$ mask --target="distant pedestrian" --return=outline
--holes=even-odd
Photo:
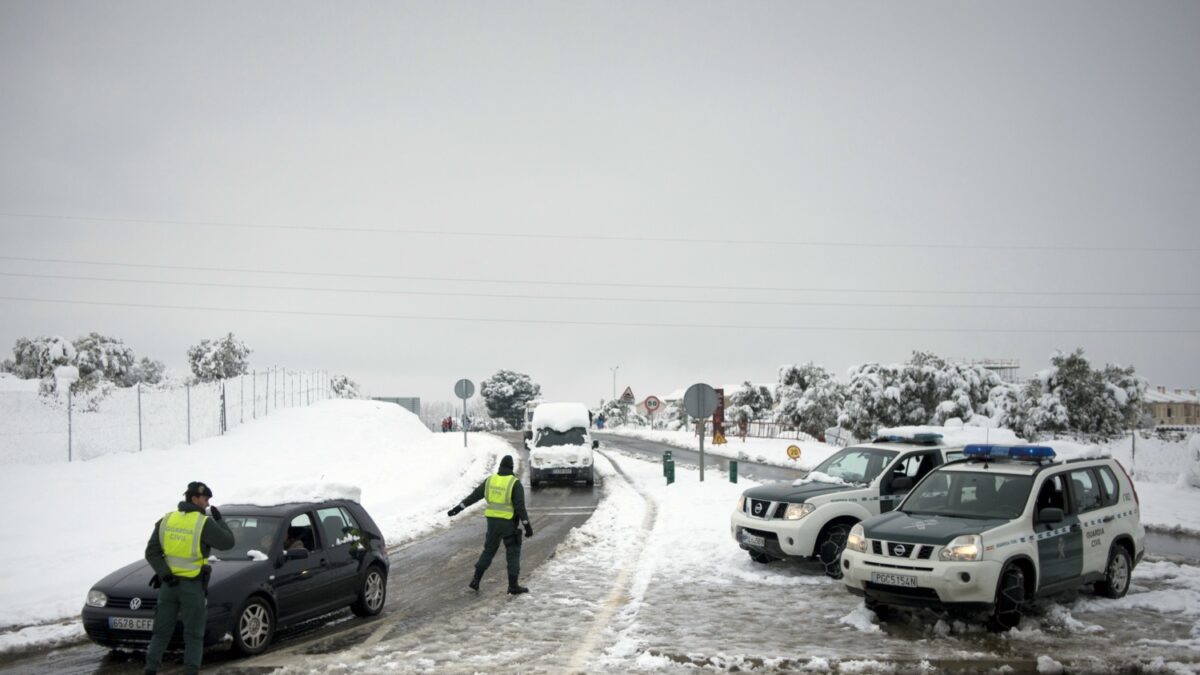
[[[525,507],[523,486],[513,472],[514,463],[512,456],[506,455],[500,462],[497,474],[489,477],[458,505],[448,511],[448,516],[453,517],[472,504],[486,498],[487,506],[485,513],[487,528],[484,547],[476,564],[473,578],[468,585],[473,590],[478,591],[481,580],[498,550],[501,542],[505,545],[508,576],[508,593],[516,595],[528,592],[528,588],[518,585],[522,539],[518,521],[523,527],[525,537],[533,537],[533,530]]]
[[[738,421],[738,429],[739,435],[742,441],[745,442],[748,431],[748,420],[743,419]]]
[[[207,619],[207,587],[211,569],[206,563],[212,549],[227,550],[234,546],[235,538],[216,507],[208,505],[213,492],[202,482],[191,482],[176,510],[165,515],[156,524],[145,551],[146,559],[155,572],[150,585],[159,589],[152,637],[146,653],[145,673],[157,673],[178,620],[183,624],[184,649],[183,662],[185,674],[191,675],[199,672],[202,657]]]

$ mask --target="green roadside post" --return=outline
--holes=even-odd
[[[671,451],[668,450],[663,453],[662,462],[663,460],[663,473],[664,477],[667,476],[667,469],[668,463],[673,463],[673,456]]]
[[[675,482],[675,463],[673,459],[667,458],[665,465],[665,470],[666,484],[669,485]]]
[[[730,482],[736,484],[738,481],[738,461],[730,459],[729,464],[729,478]]]

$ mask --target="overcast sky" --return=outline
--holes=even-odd
[[[231,331],[251,345],[254,367],[316,368],[349,374],[371,394],[448,399],[460,376],[479,381],[502,367],[528,372],[550,398],[596,402],[615,386],[660,395],[693,382],[774,381],[780,364],[814,361],[840,373],[859,362],[901,362],[916,348],[955,358],[1012,357],[1027,374],[1044,367],[1054,350],[1082,347],[1094,361],[1133,365],[1155,385],[1200,386],[1200,39],[1200,2],[799,3],[795,2],[254,3],[8,2],[0,9],[0,349],[22,336],[106,333],[122,338],[137,351],[183,370],[187,346]]]

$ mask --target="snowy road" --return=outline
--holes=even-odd
[[[595,433],[594,437],[600,440],[605,448],[610,448],[641,456],[650,461],[660,461],[664,451],[671,451],[677,464],[685,464],[691,466],[699,466],[699,453],[653,441],[611,434]],[[791,480],[805,476],[807,471],[763,464],[741,460],[739,464],[739,475],[760,481]],[[728,471],[729,459],[725,457],[706,453],[705,460],[706,471],[716,469]],[[737,441],[730,441],[727,447],[736,449]]]

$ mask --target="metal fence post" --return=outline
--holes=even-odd
[[[73,432],[72,409],[72,395],[70,387],[68,386],[68,458],[69,462],[73,461]]]
[[[240,391],[240,418],[239,423],[244,425],[244,374],[239,374]]]
[[[143,440],[142,417],[142,385],[140,381],[137,385],[138,422],[139,442],[139,452],[143,451]]]
[[[191,443],[191,428],[190,405],[190,385],[185,385],[187,400],[187,442],[189,446]]]
[[[219,424],[219,430],[221,435],[224,435],[227,426],[226,383],[226,379],[221,379],[221,391],[220,402],[221,406]]]

